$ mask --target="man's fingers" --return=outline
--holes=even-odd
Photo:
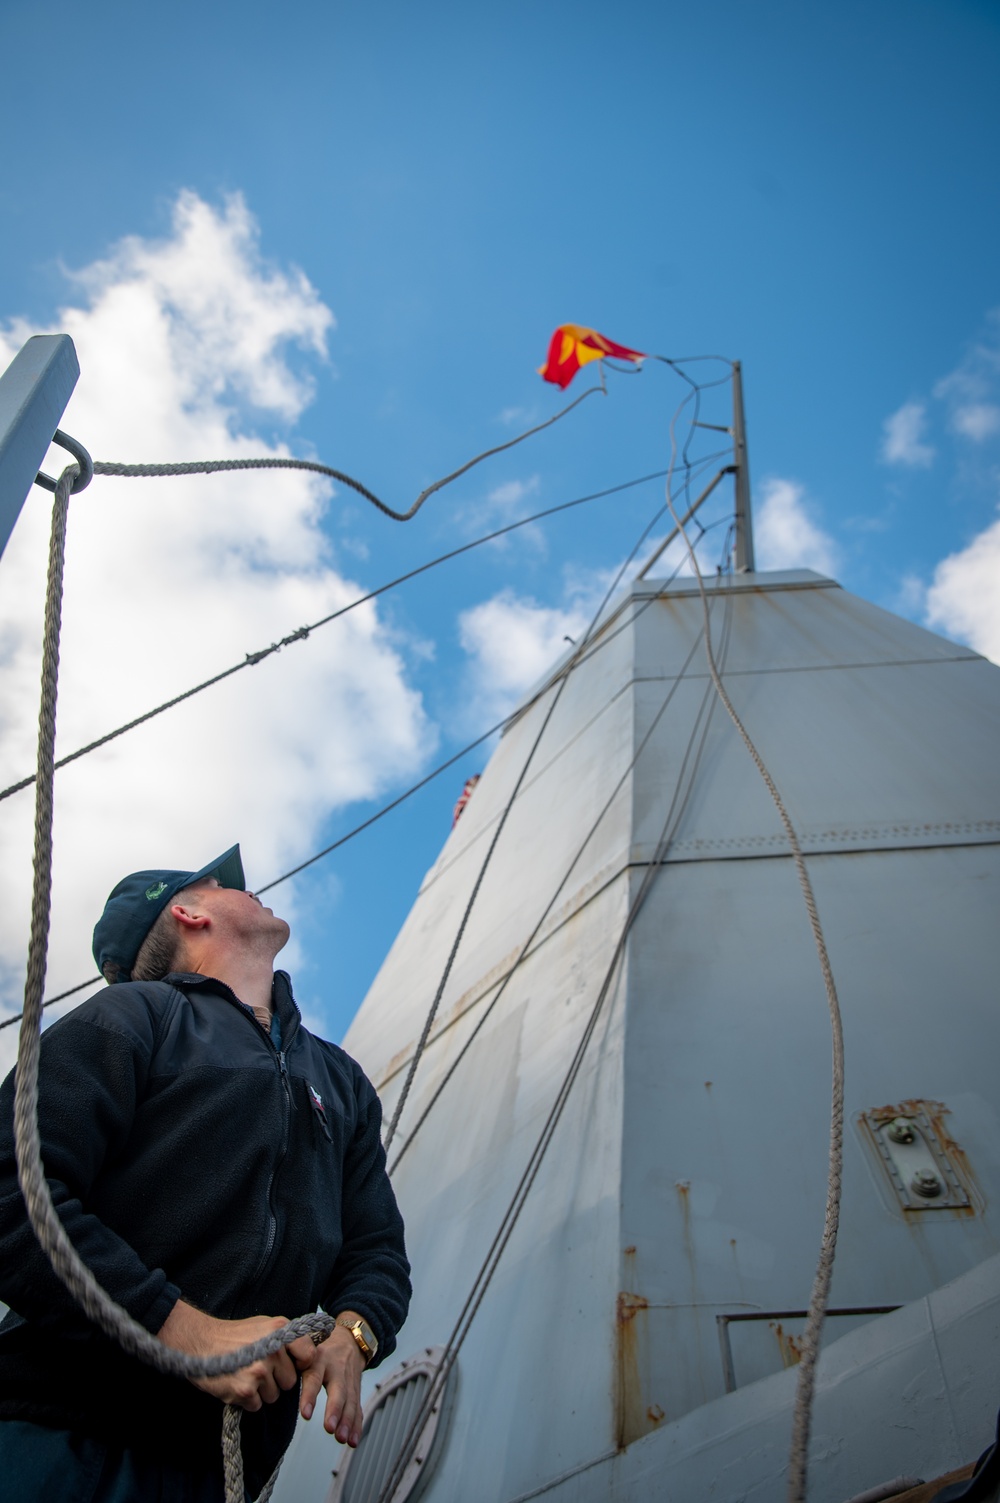
[[[322,1369],[314,1367],[307,1370],[302,1379],[302,1386],[300,1398],[300,1412],[305,1421],[311,1419],[317,1397],[323,1384],[323,1374]]]
[[[328,1433],[333,1434],[340,1443],[355,1447],[359,1443],[362,1431],[363,1415],[358,1395],[342,1382],[330,1382],[327,1389],[328,1397],[324,1425]]]
[[[278,1387],[282,1390],[290,1390],[298,1384],[298,1370],[285,1349],[283,1349],[272,1359],[273,1365],[273,1374]]]
[[[310,1337],[306,1336],[297,1339],[286,1348],[300,1373],[304,1372],[314,1361],[317,1349]]]
[[[275,1402],[279,1395],[279,1389],[272,1369],[271,1362],[254,1363],[247,1371],[256,1385],[257,1392],[262,1401],[269,1404]]]
[[[327,1382],[327,1401],[324,1419],[324,1427],[329,1434],[336,1434],[341,1421],[346,1399],[346,1391],[343,1382],[338,1379],[331,1379]]]

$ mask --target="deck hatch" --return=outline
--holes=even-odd
[[[368,1398],[362,1440],[355,1451],[344,1453],[334,1474],[326,1503],[377,1503],[395,1467],[403,1447],[431,1387],[444,1347],[429,1347],[406,1362],[380,1382]],[[453,1364],[443,1388],[421,1430],[412,1455],[391,1497],[391,1503],[415,1503],[441,1456],[457,1371]]]

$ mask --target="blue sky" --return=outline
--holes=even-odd
[[[1000,656],[1000,539],[996,534],[1000,445],[1000,196],[997,185],[1000,12],[994,3],[665,3],[337,6],[3,4],[0,44],[8,64],[0,112],[0,324],[9,346],[70,308],[89,310],[78,436],[101,458],[178,458],[185,444],[244,439],[240,453],[283,444],[353,473],[397,506],[462,460],[556,410],[560,397],[535,374],[555,324],[578,320],[632,346],[669,355],[718,353],[742,359],[762,560],[829,566],[847,588]],[[388,598],[357,637],[287,648],[243,701],[217,701],[94,771],[68,791],[52,985],[86,975],[85,919],[121,865],[176,827],[197,865],[242,834],[255,884],[329,842],[483,728],[579,618],[658,504],[652,485],[582,509],[450,565]],[[272,640],[347,582],[366,589],[497,523],[663,467],[678,382],[652,364],[543,435],[478,469],[400,528],[343,491],[255,490],[251,548],[241,537],[239,486],[171,501],[166,493],[77,505],[80,613],[97,644],[66,686],[68,727],[97,731]],[[306,1004],[335,1038],[343,1031],[448,831],[451,807],[474,758],[286,889],[301,937],[294,964]],[[130,617],[103,617],[134,561],[136,573],[161,567],[162,612],[175,597],[182,628],[158,651],[115,657]],[[0,640],[12,778],[27,747],[29,627],[19,656],[9,646],[34,609],[26,587]],[[109,578],[100,574],[131,508],[159,508],[167,532],[125,538]],[[19,898],[0,940],[7,998],[15,998],[25,909]],[[200,558],[197,519],[221,507],[210,585],[183,561]],[[142,308],[173,329],[170,360],[148,367]],[[155,786],[141,780],[166,743],[173,758]],[[10,842],[24,841],[25,815],[3,812]],[[33,558],[38,527],[27,519],[18,548]],[[166,572],[172,525],[185,541]],[[238,565],[229,611],[215,619]],[[140,438],[172,452],[138,453]]]

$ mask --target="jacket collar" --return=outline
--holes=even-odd
[[[293,995],[289,974],[279,969],[274,974],[272,985],[272,1000],[281,1022],[282,1047],[287,1050],[301,1023],[301,1015]],[[194,989],[219,992],[241,1005],[246,1005],[226,983],[216,978],[195,973],[171,973],[163,980],[184,990]]]

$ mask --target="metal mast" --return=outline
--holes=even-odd
[[[31,337],[0,377],[0,554],[4,549],[58,426],[80,373],[73,340],[65,334]]]
[[[742,384],[741,361],[733,361],[732,374],[733,402],[733,432],[735,476],[735,530],[734,553],[735,569],[738,574],[755,571],[748,459]]]

